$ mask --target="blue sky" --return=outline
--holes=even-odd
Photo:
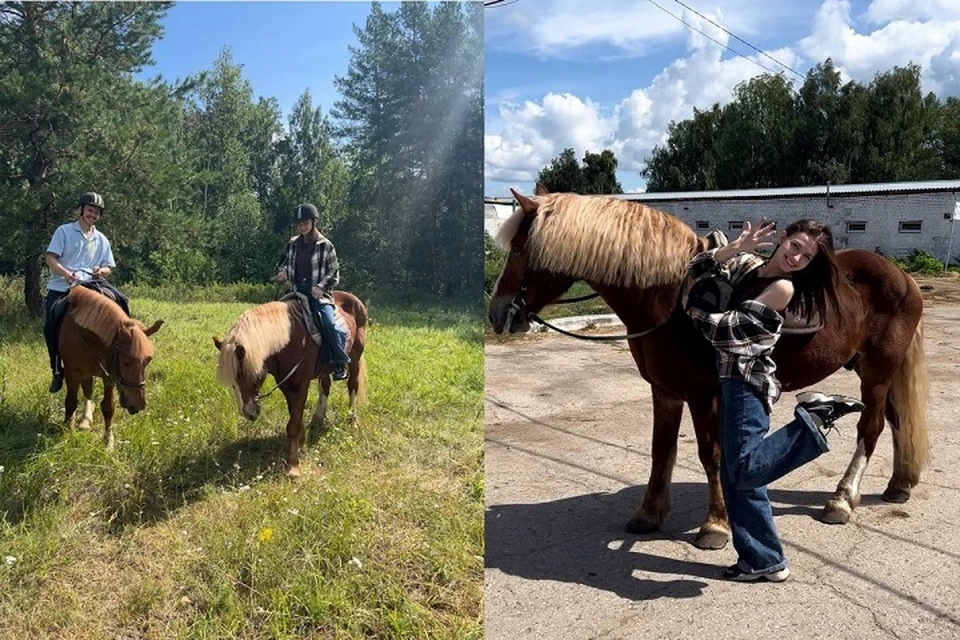
[[[363,27],[370,8],[370,2],[184,2],[173,5],[163,20],[165,35],[153,48],[154,65],[143,70],[141,77],[153,77],[161,73],[168,81],[204,70],[210,70],[223,47],[229,47],[235,63],[242,64],[244,77],[251,82],[255,96],[275,97],[283,110],[284,123],[294,102],[309,87],[315,106],[320,105],[326,115],[339,96],[334,85],[334,76],[346,74],[349,57],[348,46],[356,43],[352,25]],[[384,10],[390,12],[397,8],[398,3],[383,3]]]
[[[787,2],[753,0],[655,0],[657,4],[751,59],[740,57],[694,31],[647,0],[519,0],[512,4],[487,10],[485,26],[485,195],[508,196],[510,186],[531,193],[536,173],[566,147],[573,147],[580,159],[586,151],[614,150],[620,162],[619,178],[626,192],[644,189],[639,172],[653,147],[663,141],[668,123],[690,118],[694,110],[728,102],[737,83],[765,71],[756,62],[778,70],[783,69],[692,12],[692,8],[801,74],[831,56],[845,79],[869,83],[876,73],[913,62],[922,65],[924,89],[943,97],[960,95],[960,3],[955,0],[794,0]]]

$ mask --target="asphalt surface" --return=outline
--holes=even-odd
[[[685,638],[960,638],[960,383],[960,304],[929,307],[925,313],[926,349],[932,386],[929,420],[932,459],[910,501],[900,506],[879,500],[891,473],[892,440],[886,428],[862,482],[862,502],[847,525],[828,525],[819,521],[822,508],[852,458],[856,440],[855,417],[839,421],[840,433],[830,436],[831,451],[769,487],[775,516],[793,574],[785,584],[739,584],[720,580],[720,571],[736,559],[731,545],[720,551],[701,550],[692,545],[707,503],[705,477],[697,458],[692,423],[685,412],[672,488],[673,508],[660,532],[644,536],[625,534],[624,527],[642,497],[650,467],[652,408],[648,386],[640,377],[624,343],[585,343],[553,334],[539,334],[503,342],[492,339],[486,346],[486,511],[485,636],[489,639]],[[815,388],[859,396],[856,375],[842,370]],[[780,425],[792,418],[793,398],[786,393],[774,410],[771,424]]]

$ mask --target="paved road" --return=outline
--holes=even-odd
[[[720,551],[701,551],[691,544],[706,507],[705,478],[696,456],[692,424],[685,414],[673,486],[673,509],[661,532],[647,536],[626,535],[623,527],[641,498],[649,470],[652,409],[648,391],[623,344],[583,343],[556,335],[536,336],[486,345],[486,514],[485,631],[487,639],[804,638],[960,638],[960,328],[960,305],[931,307],[926,313],[926,347],[933,386],[929,428],[934,460],[906,505],[890,505],[879,500],[891,472],[892,441],[886,429],[863,482],[863,501],[847,526],[825,525],[817,517],[851,458],[855,444],[855,419],[840,421],[841,433],[831,436],[832,451],[770,487],[774,511],[793,574],[784,584],[734,584],[717,579],[722,568],[736,560],[732,546]],[[857,395],[857,376],[842,371],[817,387]],[[792,398],[786,394],[774,411],[774,425],[791,419]]]

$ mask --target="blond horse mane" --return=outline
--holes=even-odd
[[[531,267],[571,276],[575,278],[608,285],[643,288],[677,282],[683,278],[687,264],[697,248],[697,238],[692,229],[677,218],[637,202],[598,196],[583,196],[572,194],[548,194],[535,199],[539,204],[528,238]],[[503,224],[496,237],[498,244],[507,250],[526,213],[520,208]]]
[[[101,294],[82,286],[77,286],[72,288],[69,294],[70,313],[74,322],[80,327],[92,332],[107,346],[112,345],[123,328],[130,329],[131,338],[129,355],[134,358],[141,359],[152,355],[152,347],[145,333],[145,324],[127,317],[119,305]]]
[[[240,360],[236,354],[237,345],[242,345],[244,349],[242,374],[248,379],[257,379],[263,372],[266,359],[281,350],[289,343],[292,327],[288,303],[274,301],[260,305],[246,311],[242,314],[223,340],[217,370],[217,378],[222,385],[230,387],[237,381],[240,371]]]

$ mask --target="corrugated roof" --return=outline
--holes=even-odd
[[[764,198],[815,196],[827,196],[828,185],[817,185],[802,187],[751,189],[708,191],[616,194],[610,197],[622,199],[645,201],[704,200]],[[859,184],[829,185],[829,194],[833,196],[859,194],[879,194],[960,191],[960,180],[937,180],[931,181],[900,182]]]

